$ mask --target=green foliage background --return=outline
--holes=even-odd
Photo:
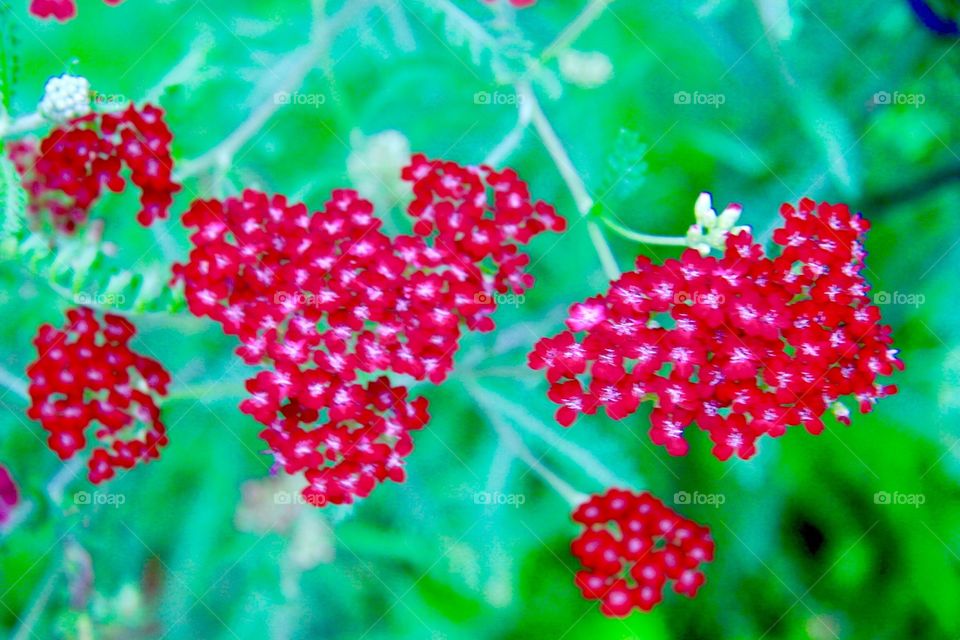
[[[958,267],[960,49],[920,27],[904,2],[775,1],[613,2],[571,46],[608,55],[614,76],[590,90],[566,81],[540,53],[578,15],[585,2],[546,0],[517,13],[471,0],[348,1],[353,13],[297,92],[324,96],[323,105],[284,105],[234,154],[224,177],[189,179],[174,211],[182,212],[191,198],[253,186],[287,194],[319,209],[330,189],[351,184],[346,165],[359,136],[398,129],[415,150],[468,163],[481,162],[518,121],[513,82],[526,67],[539,101],[591,193],[603,195],[612,154],[625,128],[646,146],[626,163],[646,170],[602,199],[612,216],[642,232],[683,235],[699,191],[712,190],[716,203],[743,202],[744,219],[761,236],[774,226],[779,202],[805,196],[848,203],[872,219],[867,275],[876,290],[923,301],[883,307],[908,368],[894,380],[901,392],[846,428],[832,420],[819,438],[798,430],[763,444],[752,461],[719,463],[697,432],[689,456],[673,460],[647,439],[647,409],[619,424],[598,415],[564,430],[554,423],[542,376],[524,369],[525,355],[537,337],[558,330],[566,306],[601,289],[606,281],[584,223],[534,244],[536,286],[520,306],[498,310],[499,332],[466,338],[453,379],[428,390],[433,421],[417,438],[406,484],[385,484],[356,508],[239,507],[269,472],[254,422],[236,410],[245,371],[217,326],[163,310],[176,295],[150,290],[139,302],[137,345],[174,372],[175,394],[164,406],[171,442],[160,458],[97,490],[124,499],[123,505],[76,505],[75,492],[93,490],[50,452],[16,389],[34,355],[30,341],[41,322],[60,323],[74,290],[104,291],[109,275],[128,268],[144,274],[186,256],[186,237],[175,215],[157,235],[134,224],[135,200],[110,196],[95,210],[115,255],[99,256],[79,290],[71,272],[48,275],[49,262],[0,261],[1,460],[19,480],[28,508],[14,529],[0,535],[0,635],[13,635],[26,618],[34,638],[498,638],[725,638],[960,638],[960,499]],[[86,76],[99,94],[130,100],[161,99],[176,137],[176,160],[196,158],[225,138],[284,84],[296,51],[311,40],[311,10],[336,14],[342,4],[300,0],[187,0],[126,3],[116,8],[81,0],[80,18],[65,25],[37,21],[18,5],[4,15],[4,54],[18,63],[9,108],[12,117],[33,112],[47,77],[68,71]],[[516,456],[515,442],[493,428],[499,418],[515,429],[533,455],[581,492],[598,492],[611,480],[652,491],[671,504],[675,491],[724,495],[724,504],[677,507],[682,513],[712,527],[719,551],[695,600],[670,594],[653,613],[608,621],[573,587],[569,506]],[[530,128],[507,160],[541,197],[576,222],[575,203],[538,135]],[[639,252],[664,260],[680,251],[609,238],[622,270]],[[524,496],[521,506],[486,507],[473,501],[479,490]],[[879,491],[923,495],[923,506],[875,504]],[[723,105],[676,104],[675,93],[722,94]],[[923,104],[896,104],[898,96],[923,96]],[[477,105],[477,91],[499,96]],[[93,587],[82,586],[89,560]]]

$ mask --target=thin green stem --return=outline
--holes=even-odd
[[[578,491],[543,464],[530,450],[523,442],[522,438],[504,418],[503,414],[499,411],[500,398],[493,395],[471,380],[467,380],[464,384],[471,395],[478,402],[490,424],[497,433],[503,443],[510,448],[517,458],[523,462],[549,486],[553,489],[572,506],[579,505],[587,498],[586,494]]]
[[[175,180],[182,181],[210,169],[222,170],[230,165],[237,152],[259,132],[262,128],[285,103],[279,96],[296,92],[302,85],[306,77],[323,59],[334,36],[374,4],[371,0],[353,0],[345,5],[342,9],[322,22],[314,29],[309,42],[283,58],[274,69],[283,74],[273,94],[255,109],[234,131],[218,144],[197,158],[184,162],[175,176]]]
[[[245,380],[217,380],[217,381],[202,383],[195,385],[172,389],[169,395],[164,398],[164,402],[178,401],[182,400],[211,401],[226,398],[238,398],[245,395]]]
[[[0,365],[0,386],[7,389],[19,398],[29,401],[30,398],[27,392],[27,382]]]
[[[661,236],[641,233],[630,229],[611,220],[604,215],[601,219],[606,226],[626,239],[646,244],[669,246],[688,246],[686,237],[666,236]]]
[[[594,202],[589,194],[583,181],[573,164],[565,148],[542,109],[535,94],[528,82],[522,81],[515,86],[520,100],[529,104],[532,123],[570,192],[581,216],[586,217],[592,209]],[[595,221],[588,219],[586,223],[589,236],[596,250],[607,277],[612,280],[618,280],[621,274],[611,249],[604,236],[602,231]]]
[[[576,41],[586,29],[594,23],[613,0],[590,0],[581,12],[557,37],[541,54],[541,60],[546,61],[556,56]]]

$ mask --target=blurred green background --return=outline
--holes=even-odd
[[[11,115],[33,112],[47,77],[68,71],[87,77],[104,100],[158,100],[167,109],[178,162],[203,156],[265,106],[267,115],[229,159],[187,180],[170,219],[155,232],[134,224],[135,199],[109,196],[95,210],[112,250],[94,269],[165,270],[188,250],[177,216],[193,197],[230,193],[247,185],[286,194],[318,209],[332,187],[355,185],[387,207],[398,197],[394,178],[406,148],[473,164],[494,151],[573,222],[579,215],[569,191],[534,128],[508,139],[518,120],[517,82],[529,82],[587,188],[623,223],[648,233],[683,235],[699,191],[712,190],[717,206],[740,201],[758,236],[769,237],[779,203],[802,196],[848,203],[871,219],[867,278],[896,303],[882,307],[908,369],[893,379],[901,391],[847,429],[832,419],[819,438],[799,430],[765,441],[752,461],[719,463],[702,433],[691,433],[691,454],[675,460],[648,442],[647,407],[620,424],[596,415],[564,430],[554,423],[542,376],[525,368],[526,354],[538,336],[557,332],[567,306],[603,288],[606,280],[584,223],[533,243],[535,286],[521,305],[499,309],[496,333],[466,337],[453,377],[440,388],[425,388],[433,420],[416,438],[406,484],[384,484],[357,507],[318,510],[274,499],[291,487],[271,479],[255,423],[236,409],[246,369],[232,355],[233,344],[212,323],[159,311],[137,314],[138,348],[161,359],[174,376],[174,396],[163,405],[171,441],[159,459],[94,490],[76,465],[65,466],[45,447],[40,426],[27,420],[20,390],[37,326],[62,320],[69,278],[51,282],[20,259],[0,263],[1,458],[19,481],[26,504],[13,528],[0,534],[0,636],[15,638],[300,638],[693,639],[960,638],[960,448],[960,335],[957,322],[960,188],[960,48],[922,28],[905,2],[833,2],[826,0],[550,1],[522,11],[472,0],[347,0],[187,0],[125,3],[117,8],[81,1],[79,18],[65,25],[37,21],[19,4],[4,14],[5,53],[18,61]],[[573,586],[569,506],[522,461],[521,446],[580,492],[596,492],[613,483],[651,490],[672,506],[676,492],[724,498],[676,509],[713,529],[718,559],[706,567],[707,583],[693,601],[670,592],[655,612],[607,620]],[[662,261],[680,251],[609,238],[621,270],[640,252]],[[482,491],[524,497],[520,506],[476,504]],[[921,505],[883,503],[877,492],[910,497]],[[611,170],[630,178],[609,191]],[[77,492],[87,492],[94,504],[77,504]],[[394,209],[393,229],[407,224]]]

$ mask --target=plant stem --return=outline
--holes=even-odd
[[[623,237],[630,240],[647,244],[669,246],[687,246],[687,241],[686,237],[667,236],[662,236],[640,233],[619,224],[611,220],[604,215],[601,219],[606,226]]]
[[[54,588],[61,573],[61,567],[58,565],[49,571],[44,580],[28,611],[27,615],[23,618],[12,640],[25,640],[35,635],[33,630],[54,591]]]
[[[278,99],[277,95],[294,93],[303,83],[306,77],[323,58],[333,37],[374,4],[371,0],[352,0],[336,13],[319,24],[313,31],[308,43],[284,57],[275,67],[283,75],[274,92],[260,105],[229,135],[215,146],[197,158],[184,162],[175,176],[175,180],[182,181],[212,168],[223,170],[230,165],[234,156],[264,125],[283,105],[283,101]]]
[[[30,397],[26,390],[28,386],[26,382],[11,372],[0,364],[0,386],[4,387],[20,398],[29,401]]]
[[[32,113],[17,118],[0,125],[0,138],[21,134],[41,127],[48,122],[43,116],[38,113]]]
[[[589,476],[605,487],[614,486],[625,487],[629,485],[584,448],[562,437],[555,431],[546,426],[524,408],[503,398],[498,398],[497,403],[504,415],[512,419],[517,426],[538,438],[577,465]]]
[[[168,396],[164,398],[164,402],[183,400],[215,400],[225,398],[239,398],[245,394],[245,380],[218,380],[213,382],[201,383],[196,385],[173,389]]]
[[[592,208],[594,203],[563,145],[543,111],[529,83],[522,81],[516,84],[518,96],[522,102],[528,102],[531,110],[531,121],[569,190],[581,216],[586,217]],[[621,275],[612,252],[599,226],[592,220],[586,220],[588,233],[597,252],[607,277],[611,280],[617,280]]]
[[[541,54],[541,60],[546,61],[557,55],[578,39],[582,34],[602,13],[613,0],[590,0],[581,12],[557,37]]]
[[[504,444],[512,449],[513,453],[572,506],[578,505],[586,499],[586,495],[576,490],[568,483],[546,467],[530,450],[523,442],[521,437],[507,422],[501,413],[498,405],[503,401],[499,398],[495,397],[472,380],[468,380],[463,383],[471,395],[480,405],[488,421],[498,434]]]

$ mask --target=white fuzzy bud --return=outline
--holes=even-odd
[[[65,74],[50,78],[45,85],[43,97],[38,108],[38,112],[47,119],[56,122],[62,122],[88,114],[90,110],[90,86],[88,80],[82,77]]]

